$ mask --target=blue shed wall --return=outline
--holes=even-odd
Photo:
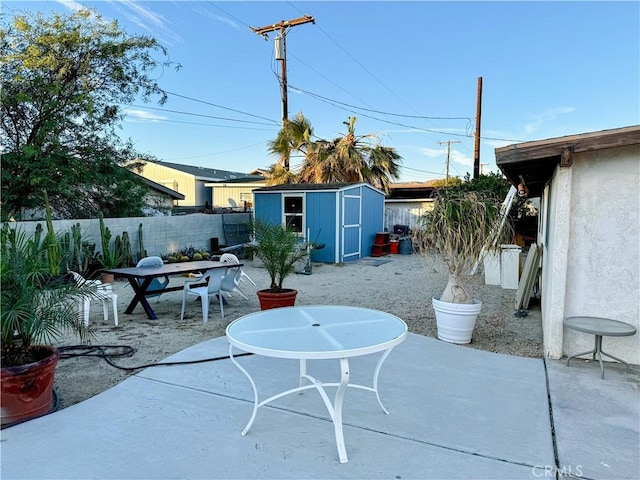
[[[384,230],[384,196],[382,193],[367,187],[363,187],[362,204],[363,219],[362,220],[362,256],[366,257],[370,256],[375,239],[375,234]]]
[[[313,242],[326,245],[323,249],[312,251],[312,260],[319,262],[328,262],[332,263],[335,261],[336,253],[339,244],[336,244],[336,192],[308,192],[306,195],[306,226],[309,231],[309,240]]]
[[[312,260],[319,262],[335,262],[355,260],[362,257],[370,256],[376,233],[384,229],[384,194],[366,185],[361,185],[343,190],[323,191],[301,191],[305,198],[305,236],[309,231],[309,240],[324,245],[323,249],[312,251]],[[271,193],[254,193],[254,210],[256,220],[272,223],[282,223],[282,199],[284,192],[278,191]]]
[[[282,221],[282,207],[281,202],[282,195],[279,193],[256,193],[254,196],[254,212],[256,221],[260,221],[266,223],[273,223],[280,224]]]

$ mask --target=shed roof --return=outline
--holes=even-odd
[[[316,191],[336,191],[354,187],[357,186],[365,186],[382,193],[380,190],[366,183],[361,182],[359,183],[304,183],[282,184],[258,188],[253,190],[254,193],[258,192],[279,192],[302,191],[307,191],[311,190]]]
[[[495,149],[496,163],[512,184],[517,185],[521,175],[525,181],[531,197],[541,196],[544,187],[551,178],[556,167],[561,161],[568,167],[571,163],[571,157],[574,153],[578,153],[631,145],[640,144],[640,125],[631,126],[535,141],[519,143]]]

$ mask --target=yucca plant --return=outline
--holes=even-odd
[[[470,304],[474,301],[468,290],[468,278],[483,253],[486,246],[496,240],[496,235],[509,236],[510,227],[508,223],[501,228],[500,203],[494,195],[483,192],[444,188],[439,191],[433,205],[433,210],[426,213],[420,218],[419,228],[414,229],[413,243],[418,252],[425,254],[438,252],[448,267],[449,275],[447,284],[439,299],[444,302]]]

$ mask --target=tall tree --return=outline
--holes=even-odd
[[[121,167],[139,156],[128,142],[122,141],[115,132],[123,118],[123,106],[138,98],[148,102],[154,96],[163,104],[167,97],[154,79],[156,70],[171,65],[164,48],[152,37],[127,35],[115,22],[106,22],[97,12],[85,9],[70,15],[54,14],[48,17],[38,12],[17,15],[10,21],[3,15],[0,33],[1,128],[2,168],[2,218],[19,217],[21,209],[43,206],[42,191],[47,189],[53,209],[62,216],[83,218],[102,210],[106,215],[123,216],[139,213],[146,188],[132,172]]]
[[[376,134],[357,136],[355,132],[356,117],[351,117],[344,124],[348,127],[346,135],[329,141],[322,139],[313,140],[313,129],[310,122],[299,112],[293,120],[288,121],[279,132],[275,140],[269,143],[269,151],[280,158],[280,163],[273,165],[269,173],[269,184],[276,184],[300,182],[307,183],[323,183],[366,182],[387,192],[391,181],[398,178],[401,158],[393,148],[381,145]],[[304,160],[296,173],[283,167],[283,158],[290,158],[295,151],[304,155]]]
[[[349,117],[348,122],[343,122],[347,127],[347,132],[344,136],[336,138],[330,141],[321,140],[308,148],[306,157],[298,175],[301,182],[321,183],[336,182],[365,182],[387,192],[391,181],[399,178],[401,156],[393,148],[380,145],[378,135],[372,134],[357,136],[355,132],[356,117]]]
[[[298,152],[305,156],[307,150],[312,143],[313,129],[312,125],[301,112],[298,112],[293,119],[285,121],[276,138],[268,143],[268,150],[274,156],[278,157],[278,162],[270,167],[267,184],[274,184],[295,183],[297,180],[297,175],[291,171],[290,164],[290,159],[293,153]]]

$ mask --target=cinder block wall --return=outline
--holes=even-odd
[[[117,236],[126,231],[129,237],[133,255],[138,252],[139,225],[142,223],[143,243],[148,256],[160,256],[192,246],[198,249],[204,249],[210,251],[211,238],[217,237],[221,245],[226,243],[223,226],[223,216],[219,214],[193,214],[180,216],[158,217],[104,218],[104,224],[110,229],[113,242]],[[54,229],[57,234],[62,234],[71,230],[72,225],[79,223],[85,240],[96,244],[96,251],[101,251],[100,225],[98,219],[81,219],[77,220],[53,220]],[[34,232],[38,223],[42,224],[43,228],[46,232],[46,221],[13,222],[9,223],[11,227],[18,226],[29,236]]]

